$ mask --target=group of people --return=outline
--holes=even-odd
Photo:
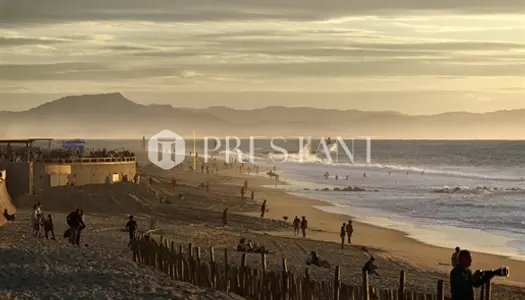
[[[246,237],[245,239],[244,237],[239,240],[239,242],[237,246],[237,251],[245,252],[258,253],[268,253],[268,252],[264,246],[260,246],[250,240],[246,241]]]
[[[51,238],[52,239],[56,239],[55,237],[53,219],[52,215],[48,213],[47,219],[42,212],[41,203],[39,202],[33,206],[33,210],[31,214],[30,218],[32,233],[35,237],[40,237],[42,231],[44,231],[45,237],[47,239]]]
[[[349,220],[348,223],[343,223],[340,229],[341,247],[341,249],[344,249],[345,239],[347,239],[348,244],[351,244],[351,240],[353,233],[353,227],[352,220]]]
[[[303,239],[304,238],[306,238],[306,229],[308,229],[308,222],[305,216],[302,216],[301,220],[300,218],[299,220],[298,216],[295,216],[293,223],[294,236],[298,237],[300,234],[299,232],[301,231]]]
[[[28,154],[25,147],[18,147],[6,146],[1,148],[0,149],[0,161],[8,161],[15,162],[26,161],[29,154],[29,161],[40,161],[48,159],[64,159],[87,158],[100,158],[104,157],[119,158],[135,157],[134,153],[127,150],[119,151],[103,149],[99,150],[94,150],[87,152],[72,148],[56,148],[48,150],[37,147],[30,148]]]

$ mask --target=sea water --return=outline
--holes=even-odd
[[[299,153],[290,155],[287,162],[276,165],[282,178],[291,185],[286,187],[296,194],[326,201],[334,206],[317,207],[325,211],[351,216],[359,221],[382,227],[403,231],[413,238],[428,244],[452,248],[457,246],[476,251],[507,256],[525,260],[525,157],[525,142],[503,141],[381,141],[372,144],[372,161],[367,165],[355,155],[353,163],[340,157],[339,163],[329,162],[324,153],[315,153],[316,159],[299,161]],[[366,192],[314,191],[327,187],[341,187],[356,186],[366,189]],[[342,154],[332,153],[333,157]]]

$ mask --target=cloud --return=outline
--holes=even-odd
[[[172,22],[186,22],[240,20],[319,20],[356,15],[400,15],[408,13],[434,13],[453,12],[465,14],[496,13],[525,13],[525,7],[522,0],[502,0],[498,1],[488,0],[473,1],[465,0],[444,0],[440,1],[400,0],[396,1],[384,0],[358,0],[354,1],[340,0],[325,1],[309,0],[297,0],[285,1],[277,0],[255,1],[236,0],[224,1],[203,0],[199,1],[189,0],[172,1],[168,0],[152,0],[148,1],[130,0],[48,0],[44,1],[30,0],[1,0],[0,5],[0,21],[9,27],[17,23],[53,23],[83,21],[104,21],[115,20],[126,21],[133,20],[137,21]]]
[[[525,31],[525,15],[523,0],[488,1],[450,0],[431,1],[409,0],[390,1],[384,0],[335,0],[326,2],[310,0],[269,1],[163,0],[142,1],[136,0],[94,0],[90,1],[68,0],[0,0],[0,79],[14,87],[9,91],[24,90],[94,90],[115,89],[122,87],[156,90],[176,88],[197,91],[238,90],[325,90],[384,89],[418,90],[455,89],[466,85],[480,89],[506,89],[525,73],[525,40],[517,38]],[[457,78],[465,79],[461,84],[457,84]],[[485,78],[491,78],[490,88]]]
[[[5,37],[0,37],[0,47],[10,47],[28,45],[50,45],[67,42],[66,41],[66,40],[59,39],[45,38],[41,38],[19,37],[7,37],[3,36]]]

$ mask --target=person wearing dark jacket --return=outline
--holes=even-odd
[[[67,223],[69,226],[69,243],[75,245],[77,241],[77,232],[82,229],[86,227],[82,219],[82,217],[80,213],[80,209],[76,209],[76,210],[70,213],[67,217]]]
[[[135,236],[138,225],[131,214],[129,217],[129,220],[126,224],[126,230],[128,231],[129,235],[130,242],[135,239]]]
[[[343,223],[340,229],[341,246],[341,249],[344,249],[344,244],[346,236],[346,223]]]
[[[461,250],[458,255],[457,265],[453,269],[450,274],[451,300],[474,300],[474,292],[473,288],[481,287],[483,285],[493,277],[489,277],[477,276],[479,273],[472,274],[472,271],[468,268],[471,266],[472,260],[470,252],[467,250]]]

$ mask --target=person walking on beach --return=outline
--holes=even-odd
[[[247,189],[248,189],[248,180],[245,180],[244,183],[244,188]]]
[[[131,245],[132,240],[134,240],[136,235],[137,227],[138,227],[137,223],[134,219],[133,215],[131,215],[129,216],[129,220],[126,224],[126,230],[128,231],[129,235],[129,244],[127,245]]]
[[[267,200],[264,200],[262,205],[261,206],[261,213],[260,217],[263,218],[264,218],[265,212],[266,212],[266,208]]]
[[[308,227],[308,222],[305,217],[306,216],[302,216],[301,224],[300,225],[302,233],[303,238],[306,238],[306,230]]]
[[[294,218],[293,222],[294,236],[299,236],[300,227],[301,221],[298,217],[299,216],[295,216],[295,220]]]
[[[457,266],[458,262],[458,257],[461,250],[460,247],[456,247],[454,252],[451,257],[451,265],[454,269]]]
[[[346,223],[343,223],[340,229],[341,246],[341,249],[344,249],[344,245],[346,236]]]
[[[44,228],[45,238],[48,239],[49,239],[49,233],[51,233],[51,238],[52,240],[56,240],[55,234],[54,231],[54,226],[52,216],[50,213],[45,221],[44,219]]]
[[[348,240],[348,244],[351,244],[351,238],[353,233],[353,229],[352,220],[349,220],[347,225],[346,226],[346,232]]]
[[[225,208],[222,214],[222,218],[223,226],[227,226],[228,224],[228,208]]]
[[[244,185],[241,189],[241,199],[244,200],[245,193],[245,189]]]

